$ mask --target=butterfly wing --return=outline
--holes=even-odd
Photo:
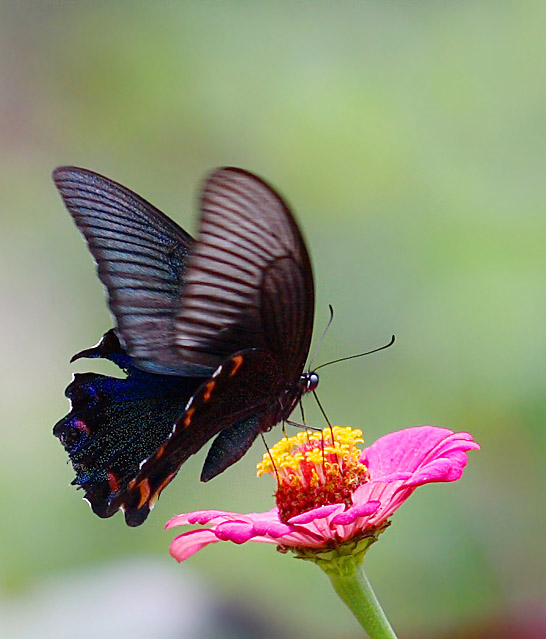
[[[213,368],[184,364],[173,344],[174,322],[179,306],[185,268],[193,239],[174,222],[145,200],[130,190],[107,178],[91,171],[74,167],[60,167],[53,172],[53,179],[72,217],[85,238],[97,265],[99,278],[107,289],[110,308],[116,319],[119,334],[125,347],[137,366],[152,372],[187,375],[211,373]]]
[[[83,488],[94,512],[101,517],[110,517],[126,502],[130,483],[138,474],[143,462],[154,455],[172,433],[173,426],[187,402],[202,382],[202,378],[152,374],[134,367],[131,359],[122,348],[114,330],[110,330],[96,347],[83,351],[74,357],[104,358],[113,361],[126,373],[126,377],[118,378],[92,373],[76,374],[65,392],[71,403],[71,412],[56,424],[54,431],[68,453],[76,474],[73,483]]]
[[[267,415],[271,403],[279,394],[281,379],[276,360],[266,351],[252,349],[233,354],[220,365],[211,377],[204,381],[191,398],[166,439],[158,449],[143,463],[137,476],[129,484],[123,495],[123,506],[127,523],[132,526],[140,525],[146,518],[162,491],[176,475],[181,465],[215,435],[218,435],[209,452],[202,475],[202,480],[211,479],[243,456],[259,433],[264,430],[263,418]]]
[[[184,360],[207,367],[221,361],[213,376],[202,385],[188,403],[167,441],[143,466],[139,475],[129,486],[131,493],[125,503],[126,521],[136,526],[143,521],[163,488],[173,479],[182,463],[215,435],[200,478],[207,482],[243,456],[259,433],[268,430],[289,413],[301,391],[297,385],[308,351],[311,338],[314,309],[314,291],[312,271],[306,247],[296,222],[283,200],[262,180],[240,169],[228,168],[215,171],[207,180],[203,189],[199,235],[188,261],[180,312],[176,320],[175,341]]]
[[[76,479],[96,513],[105,518],[123,507],[128,525],[141,525],[165,486],[172,480],[183,462],[216,435],[201,476],[206,481],[226,469],[246,452],[258,433],[267,430],[288,414],[299,391],[294,388],[303,368],[311,339],[314,309],[314,290],[311,266],[303,238],[286,204],[268,185],[255,176],[239,169],[227,168],[214,171],[203,186],[201,226],[197,242],[154,207],[124,187],[88,170],[66,167],[55,170],[54,180],[97,262],[99,277],[108,290],[110,306],[117,320],[118,329],[109,332],[98,346],[82,352],[75,357],[106,357],[124,369],[128,377],[121,379],[88,373],[77,375],[66,391],[72,403],[71,412],[53,429],[67,450],[76,471]]]
[[[244,348],[258,348],[269,352],[280,363],[280,373],[288,383],[298,378],[303,368],[311,339],[314,310],[314,289],[311,265],[302,235],[287,205],[272,188],[256,176],[237,168],[222,168],[213,172],[205,182],[201,200],[201,217],[198,237],[188,261],[180,309],[176,319],[174,340],[183,359],[199,366],[216,366],[233,353]]]

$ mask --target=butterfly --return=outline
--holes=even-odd
[[[314,315],[314,284],[310,259],[299,227],[283,198],[260,178],[239,168],[219,168],[208,174],[201,191],[199,231],[195,240],[167,216],[131,190],[91,170],[67,166],[53,171],[53,180],[95,260],[116,325],[95,346],[77,353],[71,361],[83,358],[104,358],[120,367],[120,377],[91,373],[76,373],[65,392],[72,405],[69,413],[54,426],[54,433],[68,453],[76,475],[72,483],[82,488],[95,514],[108,518],[122,508],[128,526],[142,525],[163,489],[171,482],[184,462],[213,438],[200,478],[207,482],[241,458],[259,434],[286,420],[305,392],[316,389],[319,375],[304,369],[311,341]]]

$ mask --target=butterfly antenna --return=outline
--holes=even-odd
[[[264,436],[263,433],[260,433],[262,439],[266,449],[271,461],[276,477],[278,485],[280,485],[280,480],[278,472],[273,458]]]
[[[334,312],[333,305],[329,304],[330,317],[324,330],[313,352],[309,366],[309,370],[312,371],[313,369],[313,364],[315,360],[318,353],[320,347],[333,321],[334,317]]]
[[[333,360],[317,367],[314,371],[315,372],[322,368],[331,364],[337,363],[364,356],[384,350],[392,346],[395,342],[395,335],[392,335],[391,340],[387,344],[375,349],[365,352]]]

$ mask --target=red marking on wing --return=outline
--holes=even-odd
[[[230,377],[234,376],[242,365],[244,359],[242,355],[235,355],[232,360],[234,365],[233,368],[230,373]]]
[[[165,444],[163,444],[163,445],[159,447],[155,454],[155,458],[157,459],[161,458],[164,453],[165,449]]]
[[[213,390],[216,383],[214,379],[206,384],[206,390],[203,396],[203,399],[206,403],[210,399],[212,391]]]
[[[119,490],[120,484],[119,486],[119,481],[115,474],[113,472],[109,471],[107,473],[107,477],[110,488],[113,494]]]
[[[150,496],[151,492],[150,485],[148,479],[143,479],[139,485],[140,496],[140,500],[137,507],[139,509],[147,502]]]
[[[81,431],[86,433],[87,435],[91,434],[91,431],[87,424],[81,420],[77,418],[76,418],[72,420],[72,425],[77,429]]]
[[[174,473],[170,473],[163,481],[155,491],[152,497],[150,498],[149,503],[150,508],[153,508],[159,497],[162,491],[172,480],[176,476],[176,472]]]
[[[189,427],[190,426],[193,415],[195,412],[195,408],[192,407],[187,410],[186,415],[183,422],[185,427]]]

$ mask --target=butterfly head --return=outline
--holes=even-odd
[[[302,391],[302,394],[314,391],[318,387],[319,381],[319,377],[317,373],[313,371],[307,371],[301,374],[299,385]]]

